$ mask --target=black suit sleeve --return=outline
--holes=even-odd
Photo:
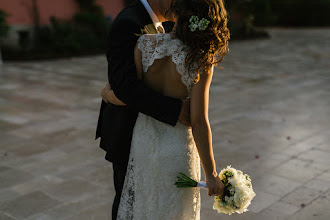
[[[160,121],[174,126],[178,119],[181,109],[182,101],[180,100],[165,96],[162,95],[144,85],[137,77],[136,68],[134,62],[134,49],[138,38],[135,34],[141,33],[140,27],[134,21],[127,18],[119,19],[115,21],[109,36],[109,45],[107,53],[108,65],[108,73],[110,85],[117,97],[128,105],[128,107],[133,109],[134,111],[141,112]]]

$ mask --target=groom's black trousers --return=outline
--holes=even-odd
[[[112,220],[116,220],[117,218],[118,209],[120,201],[121,195],[123,188],[124,183],[125,181],[125,177],[127,169],[127,163],[123,163],[113,162],[113,169],[114,185],[116,194],[112,208]]]

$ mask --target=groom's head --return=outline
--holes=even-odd
[[[161,22],[164,22],[166,20],[165,17],[166,12],[170,9],[172,0],[147,0],[149,4]]]

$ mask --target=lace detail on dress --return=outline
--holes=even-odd
[[[189,73],[185,63],[187,52],[185,51],[186,47],[181,40],[177,39],[173,39],[169,33],[164,34],[142,35],[138,40],[138,48],[142,53],[142,57],[143,71],[147,72],[149,67],[153,64],[156,59],[161,59],[167,56],[172,56],[172,61],[176,64],[176,68],[178,72],[181,76],[181,80],[183,84],[187,86],[188,93],[190,93],[191,88],[197,75],[197,70],[193,73]]]
[[[134,209],[133,207],[135,200],[135,191],[134,186],[135,188],[134,177],[134,170],[133,157],[130,157],[125,178],[125,182],[124,184],[119,207],[118,210],[117,218],[123,220],[133,220],[134,213]]]
[[[117,220],[153,220],[157,219],[168,220],[200,220],[200,188],[177,188],[174,184],[177,176],[179,172],[183,172],[195,179],[200,181],[200,161],[193,137],[191,128],[179,123],[174,127],[163,123],[143,114],[139,114],[134,130],[129,162],[125,182],[118,212]]]

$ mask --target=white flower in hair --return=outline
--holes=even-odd
[[[209,26],[207,25],[211,22],[204,18],[199,22],[198,27],[199,25],[199,30],[203,31],[204,30]]]
[[[196,31],[198,29],[201,31],[207,30],[206,29],[208,26],[210,22],[210,21],[206,20],[208,19],[202,18],[202,21],[201,19],[200,21],[198,16],[191,16],[190,21],[189,19],[190,24],[189,27],[191,31],[192,32]]]

